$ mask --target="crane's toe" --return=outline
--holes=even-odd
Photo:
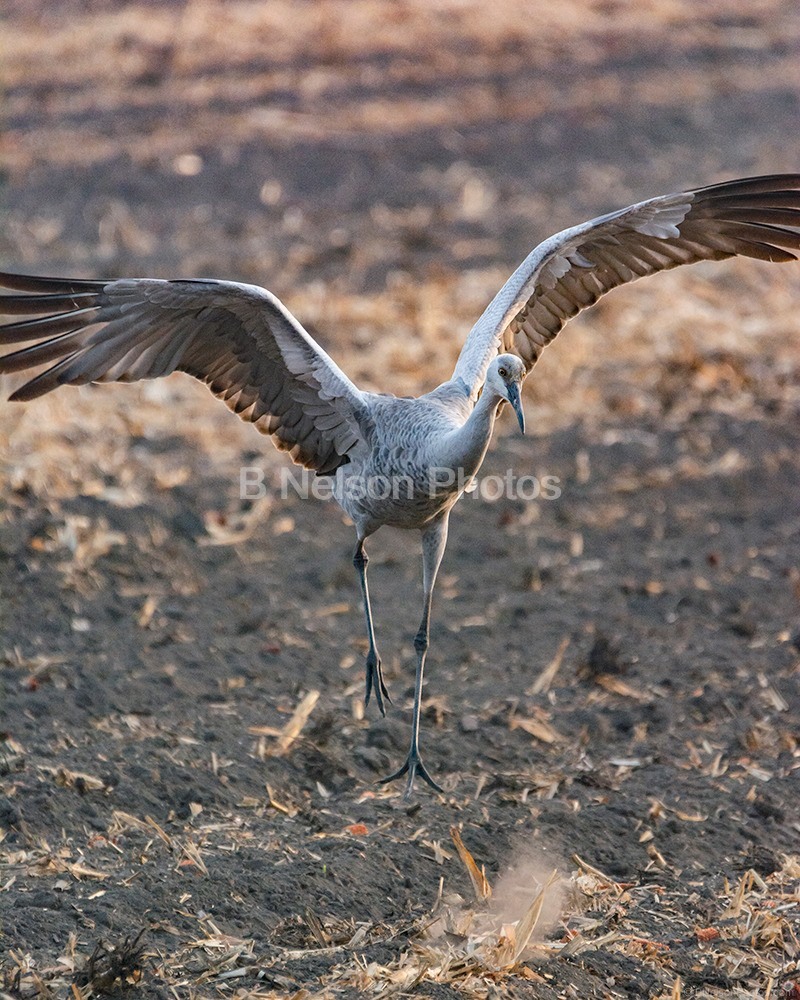
[[[364,702],[366,707],[369,703],[371,695],[374,689],[376,703],[382,716],[386,715],[385,703],[392,703],[388,690],[383,678],[380,658],[375,650],[370,650],[366,663],[366,686]]]
[[[434,790],[444,794],[444,789],[432,778],[424,765],[418,751],[412,749],[403,765],[395,772],[380,780],[379,784],[386,784],[407,774],[408,776],[403,798],[408,800],[413,792],[415,776],[418,776]]]

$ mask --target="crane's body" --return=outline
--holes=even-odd
[[[355,524],[357,539],[354,561],[361,583],[369,646],[366,663],[366,702],[374,692],[381,713],[388,698],[376,645],[367,580],[365,539],[385,524],[422,532],[424,611],[414,642],[417,658],[411,744],[405,764],[385,781],[407,774],[407,796],[417,775],[438,789],[422,763],[419,748],[420,709],[434,584],[446,545],[450,511],[478,472],[489,445],[498,409],[509,402],[524,432],[520,387],[542,352],[570,318],[618,285],[684,264],[741,255],[772,262],[794,261],[800,246],[800,173],[743,179],[649,199],[558,233],[538,245],[501,288],[468,335],[451,379],[420,398],[401,398],[360,391],[274,295],[258,286],[206,279],[152,279],[80,280],[0,273],[0,287],[23,293],[0,295],[0,315],[39,317],[0,325],[0,344],[31,344],[0,357],[0,374],[45,368],[13,393],[11,400],[30,400],[62,385],[155,378],[181,370],[203,381],[235,412],[269,436],[298,463],[322,475],[336,475],[335,497]]]
[[[420,398],[368,394],[369,427],[366,446],[354,450],[350,462],[337,469],[335,497],[365,537],[385,525],[401,528],[418,529],[450,510],[464,490],[465,480],[473,477],[482,462],[490,441],[494,415],[501,400],[495,400],[493,411],[476,434],[469,422],[475,420],[475,404],[468,396],[463,386],[449,381]],[[460,476],[446,475],[450,469],[463,471]]]

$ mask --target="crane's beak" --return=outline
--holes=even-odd
[[[520,388],[517,383],[513,383],[507,386],[508,396],[510,402],[516,414],[522,434],[525,434],[525,419],[520,396]]]

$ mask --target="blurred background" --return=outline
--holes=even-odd
[[[559,503],[460,503],[436,597],[424,727],[428,765],[459,796],[457,810],[437,808],[425,789],[406,814],[372,783],[405,754],[419,596],[418,538],[384,531],[369,549],[379,642],[397,708],[384,722],[362,709],[364,636],[350,531],[337,507],[271,496],[248,509],[239,499],[239,466],[257,464],[276,476],[289,461],[190,378],[61,390],[25,406],[3,401],[20,377],[0,383],[0,714],[11,755],[0,812],[15,869],[0,895],[0,920],[8,947],[40,956],[39,972],[64,976],[95,941],[131,942],[147,920],[172,992],[264,989],[272,982],[286,995],[337,976],[347,996],[373,978],[374,995],[411,989],[448,962],[419,948],[415,924],[467,877],[445,850],[454,821],[493,881],[526,844],[554,849],[545,871],[581,862],[568,960],[510,990],[517,996],[680,996],[681,980],[694,996],[786,996],[797,955],[788,901],[798,871],[777,854],[797,848],[800,424],[800,268],[743,260],[681,268],[617,290],[567,326],[526,383],[527,438],[506,413],[483,472],[556,475],[565,488]],[[800,170],[800,4],[795,0],[147,0],[12,0],[0,17],[0,269],[74,276],[209,276],[256,282],[278,294],[361,387],[417,394],[448,377],[467,331],[511,271],[536,243],[563,228],[650,196],[745,175]],[[309,688],[323,692],[313,718],[289,753],[273,756],[273,742]],[[720,927],[719,950],[698,932]]]
[[[644,197],[741,175],[800,169],[800,6],[781,0],[646,0],[564,0],[560,3],[462,0],[272,0],[265,2],[108,3],[97,0],[19,0],[4,14],[2,63],[5,93],[0,161],[0,265],[10,270],[77,275],[216,276],[261,283],[280,295],[362,386],[417,393],[446,378],[467,330],[502,281],[534,244],[559,229]],[[785,380],[797,370],[797,270],[736,262],[686,269],[619,291],[574,323],[546,355],[530,388],[534,433],[609,407],[631,416],[664,402],[653,398],[676,365],[689,373],[713,350],[776,361]],[[253,445],[203,390],[173,377],[168,387],[90,388],[28,407],[1,407],[0,430],[12,441],[17,461],[73,426],[101,436],[162,420],[165,399],[180,399],[200,444],[208,431]],[[725,370],[735,397],[745,384],[734,363]]]

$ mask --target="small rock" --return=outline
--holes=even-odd
[[[460,727],[463,733],[469,733],[478,731],[480,727],[480,723],[478,717],[470,714],[466,714],[460,718]]]

